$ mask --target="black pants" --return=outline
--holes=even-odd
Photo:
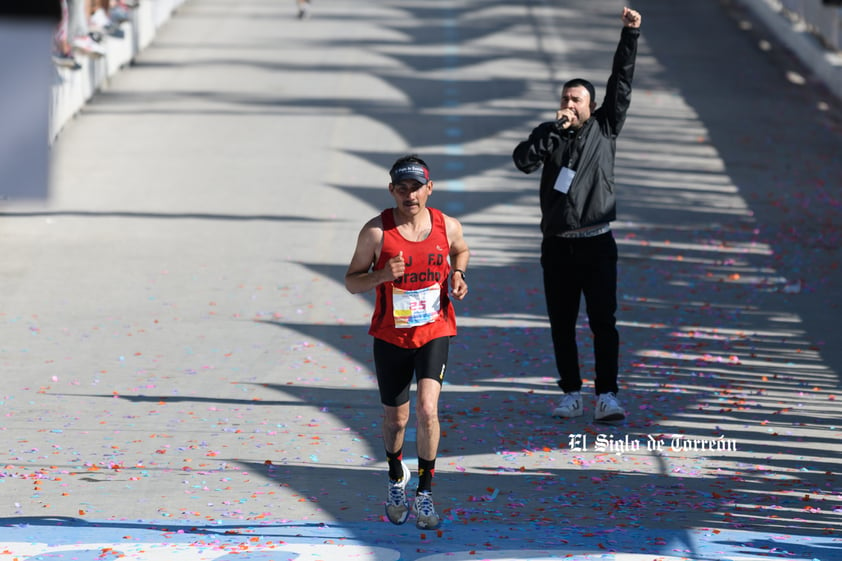
[[[611,232],[589,238],[571,239],[556,237],[548,237],[543,240],[541,257],[546,301],[559,380],[558,385],[565,392],[580,391],[582,385],[576,336],[576,326],[579,312],[581,296],[584,295],[589,325],[593,335],[595,359],[595,394],[617,392],[619,341],[615,316],[617,305],[617,266],[618,256],[616,243]]]

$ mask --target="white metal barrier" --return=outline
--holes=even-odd
[[[842,51],[842,33],[839,28],[842,24],[842,5],[832,0],[779,0],[783,12],[795,21],[803,24],[807,29],[813,33],[830,49],[837,51]]]
[[[80,111],[97,90],[104,86],[108,79],[133,60],[137,54],[151,42],[159,29],[186,0],[142,0],[137,8],[132,11],[131,20],[121,25],[124,37],[118,39],[107,37],[104,43],[106,50],[105,56],[95,58],[84,56],[76,57],[82,68],[74,70],[56,66],[56,78],[52,90],[49,139],[53,141],[67,122]]]

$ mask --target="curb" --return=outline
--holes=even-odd
[[[807,30],[803,24],[794,23],[785,17],[779,7],[769,0],[737,0],[738,3],[750,11],[769,28],[776,37],[805,65],[811,69],[817,79],[822,81],[838,100],[842,102],[842,53],[830,51],[822,46],[814,35]]]

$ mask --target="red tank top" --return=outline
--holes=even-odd
[[[430,235],[424,240],[415,242],[407,240],[399,233],[394,221],[393,208],[382,211],[383,241],[380,256],[374,269],[383,268],[388,260],[402,252],[406,265],[404,276],[391,282],[382,283],[376,287],[376,301],[369,334],[392,344],[408,349],[417,348],[436,338],[456,335],[455,313],[448,294],[450,267],[448,259],[449,247],[444,217],[440,211],[428,207],[432,223]]]

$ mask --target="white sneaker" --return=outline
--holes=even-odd
[[[431,493],[425,491],[416,495],[414,503],[414,508],[416,515],[416,527],[419,529],[425,529],[430,530],[437,529],[440,525],[440,519],[436,513]]]
[[[58,66],[75,70],[77,70],[81,67],[75,59],[72,54],[66,54],[58,52],[52,55],[53,62]]]
[[[626,415],[616,396],[612,391],[607,393],[601,394],[597,397],[596,409],[594,415],[594,421],[599,422],[615,422],[622,421]]]
[[[106,55],[106,50],[104,46],[98,43],[88,36],[81,36],[73,39],[71,43],[73,48],[85,54],[98,57]]]
[[[89,20],[90,26],[96,29],[104,30],[112,25],[112,20],[105,11],[101,8],[99,8],[91,15]]]
[[[580,392],[571,392],[569,393],[565,393],[558,406],[553,410],[552,415],[553,417],[566,418],[571,418],[581,416],[583,413],[583,408],[581,394]]]
[[[406,487],[410,480],[411,474],[409,469],[403,461],[401,463],[403,474],[402,478],[398,481],[394,481],[390,480],[388,488],[387,497],[385,508],[387,517],[392,524],[400,525],[405,523],[411,510],[406,495]]]

